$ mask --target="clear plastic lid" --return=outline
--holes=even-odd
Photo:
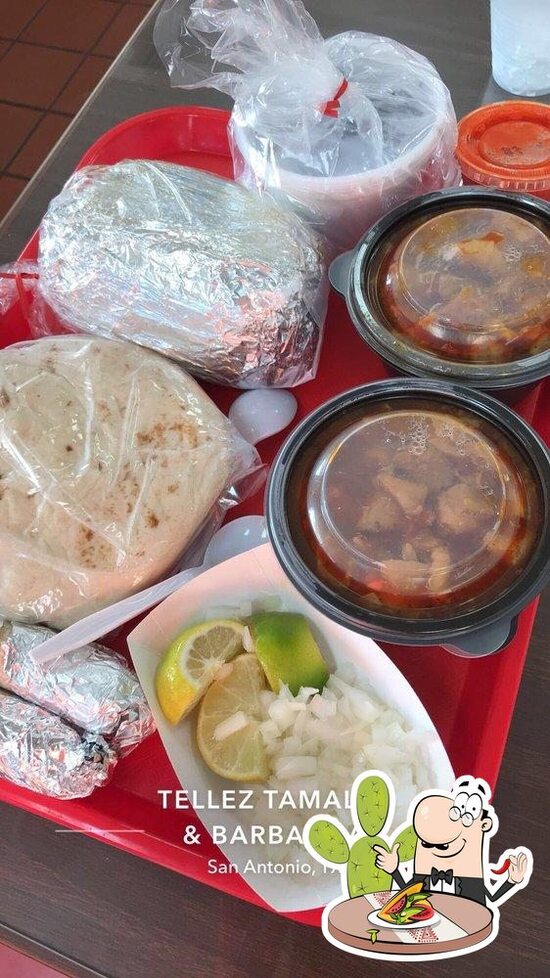
[[[503,364],[533,356],[550,348],[550,240],[547,228],[514,212],[487,206],[465,206],[418,219],[403,230],[402,225],[385,241],[377,267],[377,290],[380,309],[388,327],[409,345],[446,360],[462,364]]]
[[[505,590],[523,570],[536,545],[541,509],[537,488],[526,462],[497,429],[468,412],[423,401],[412,401],[398,409],[376,404],[360,418],[345,418],[328,426],[323,446],[317,441],[301,503],[301,524],[308,561],[331,588],[372,609],[385,613],[437,619],[462,610],[471,612]]]

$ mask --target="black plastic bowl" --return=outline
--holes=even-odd
[[[393,373],[403,376],[421,377],[461,383],[479,390],[485,390],[510,403],[516,401],[538,382],[550,374],[550,349],[510,363],[493,364],[451,361],[408,343],[389,327],[380,306],[377,277],[369,274],[389,237],[418,218],[431,218],[440,213],[467,206],[488,207],[504,210],[545,225],[550,235],[550,204],[533,196],[481,188],[465,187],[435,192],[415,198],[388,213],[367,232],[354,249],[336,258],[330,268],[329,275],[332,286],[345,297],[349,313],[358,332],[369,347],[383,360]]]
[[[279,562],[296,588],[321,612],[344,626],[378,640],[403,645],[443,645],[451,651],[468,656],[486,655],[502,649],[515,634],[517,614],[536,597],[550,580],[550,453],[533,429],[509,408],[485,394],[441,381],[389,380],[363,385],[339,395],[313,412],[290,434],[274,461],[266,492],[266,511],[269,536]],[[315,574],[314,561],[307,563],[296,540],[289,518],[289,500],[298,487],[293,484],[293,473],[297,460],[321,429],[343,412],[363,404],[370,407],[374,402],[395,400],[396,408],[411,397],[434,401],[434,405],[453,407],[493,424],[525,460],[537,486],[542,506],[540,535],[536,547],[522,571],[509,587],[486,604],[448,618],[414,618],[374,611],[341,595]]]

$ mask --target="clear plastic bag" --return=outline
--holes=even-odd
[[[301,220],[233,183],[194,169],[167,163],[135,159],[110,166],[89,167],[76,172],[50,206],[41,224],[38,266],[40,295],[67,328],[109,338],[127,339],[178,360],[193,373],[212,381],[244,388],[293,386],[315,377],[320,351],[328,288],[321,241]],[[33,329],[38,335],[52,332],[48,318],[34,317]]]
[[[259,456],[190,376],[174,363],[132,344],[69,335],[16,344],[0,352],[0,616],[23,622],[65,626],[169,574],[185,560],[196,561],[196,546],[218,525],[226,509],[257,488],[263,476]]]
[[[187,88],[214,87],[235,99],[230,128],[236,174],[243,185],[292,204],[310,223],[329,237],[334,253],[351,248],[366,229],[386,211],[418,193],[459,184],[461,177],[455,159],[456,121],[450,95],[433,65],[424,57],[394,40],[361,32],[346,32],[325,40],[300,0],[166,0],[156,20],[154,42],[174,85]]]

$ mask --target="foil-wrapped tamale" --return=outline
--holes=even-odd
[[[136,675],[128,666],[123,658],[111,650],[96,644],[84,646],[53,661],[42,665],[35,661],[31,651],[52,635],[51,629],[20,624],[0,620],[0,686],[31,702],[39,705],[91,733],[102,735],[120,753],[124,753],[155,730],[152,715]]]
[[[129,160],[110,166],[90,166],[77,171],[50,205],[40,227],[39,292],[66,328],[106,338],[125,339],[160,352],[208,380],[243,388],[294,386],[315,377],[320,350],[328,291],[325,260],[319,238],[293,213],[279,208],[268,198],[255,195],[234,183],[190,167],[148,160]],[[40,317],[38,303],[34,333],[51,332],[51,314]]]
[[[42,794],[66,800],[88,796],[94,789],[108,782],[116,762],[116,754],[100,736],[81,732],[59,717],[10,693],[0,690],[0,775],[19,785]]]

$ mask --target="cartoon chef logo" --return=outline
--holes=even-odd
[[[498,818],[489,802],[490,790],[486,782],[467,777],[459,779],[450,795],[432,792],[416,799],[412,822],[418,840],[416,845],[412,883],[422,881],[425,891],[451,893],[482,903],[500,903],[512,895],[512,888],[527,884],[532,868],[532,856],[526,849],[506,853],[502,866],[492,872],[496,875],[507,873],[507,879],[495,888],[486,884],[486,875],[493,875],[487,868],[489,839],[498,830]],[[388,852],[381,846],[374,847],[377,852],[376,865],[390,874],[400,887],[407,885],[399,869],[399,842]]]
[[[355,780],[351,795],[355,832],[351,835],[333,819],[311,818],[305,828],[305,842],[309,852],[326,865],[340,864],[344,896],[331,902],[323,913],[323,932],[330,942],[345,950],[368,957],[423,960],[445,958],[477,950],[494,940],[498,933],[499,907],[529,882],[533,866],[532,852],[524,847],[504,852],[494,867],[489,864],[489,841],[498,831],[498,819],[491,803],[491,790],[484,780],[465,775],[457,779],[451,791],[433,790],[416,795],[409,808],[409,820],[395,831],[388,833],[395,808],[394,786],[382,771],[368,771]]]

